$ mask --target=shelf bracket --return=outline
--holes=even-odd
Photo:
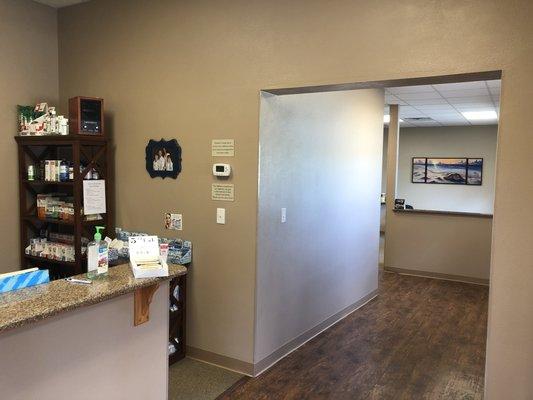
[[[149,307],[153,297],[160,284],[153,284],[153,285],[136,289],[134,293],[134,326],[141,325],[149,320]]]

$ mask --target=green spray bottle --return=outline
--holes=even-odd
[[[108,272],[108,243],[104,240],[102,240],[102,234],[99,232],[105,228],[101,226],[95,226],[96,233],[94,235],[94,240],[88,243],[87,248],[88,265],[87,266],[87,277],[92,279],[100,277],[106,276]]]

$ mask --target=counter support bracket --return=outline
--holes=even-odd
[[[153,284],[153,285],[140,288],[136,289],[134,293],[134,326],[137,326],[146,322],[149,320],[149,307],[153,297],[160,284]]]

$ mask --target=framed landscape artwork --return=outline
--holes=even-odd
[[[462,158],[412,157],[412,183],[441,184],[478,185],[482,185],[483,162],[483,158]]]

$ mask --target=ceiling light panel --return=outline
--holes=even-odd
[[[497,113],[493,110],[487,110],[485,111],[480,111],[462,112],[463,116],[469,120],[469,121],[490,120],[496,120],[497,118]]]

